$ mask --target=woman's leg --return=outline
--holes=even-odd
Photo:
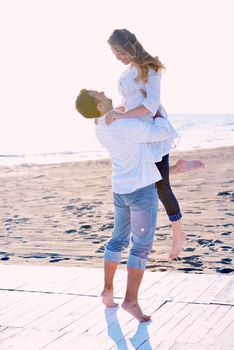
[[[186,237],[182,229],[182,225],[181,220],[182,216],[178,202],[171,188],[169,178],[169,155],[165,155],[161,162],[155,163],[162,177],[162,180],[158,181],[156,185],[158,191],[158,195],[166,211],[170,221],[171,221],[172,227],[173,240],[172,247],[169,257],[173,259],[177,258],[180,253]]]

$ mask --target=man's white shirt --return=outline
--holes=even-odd
[[[158,118],[152,123],[144,122],[134,118],[128,119],[122,119],[116,120],[110,125],[106,125],[104,116],[98,119],[98,124],[95,126],[97,139],[109,152],[112,162],[112,186],[113,192],[121,194],[133,192],[138,189],[149,185],[161,180],[161,176],[155,164],[155,157],[160,161],[164,155],[160,147],[158,149],[154,147],[152,152],[152,143],[154,143],[168,140],[172,141],[172,135],[170,125],[167,119],[162,118]],[[158,154],[154,155],[157,149]]]

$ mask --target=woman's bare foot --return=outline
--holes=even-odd
[[[177,161],[176,166],[176,172],[179,173],[183,173],[199,169],[205,167],[205,164],[200,160],[187,160],[181,159]]]
[[[107,307],[111,307],[111,308],[119,306],[118,305],[118,303],[115,303],[113,297],[113,290],[103,290],[103,292],[101,294],[103,305],[104,303]]]
[[[186,240],[186,234],[183,232],[180,233],[182,234],[173,235],[172,247],[169,256],[170,259],[173,260],[177,258],[181,252],[183,246]]]
[[[139,321],[142,322],[146,322],[151,320],[151,316],[144,315],[138,303],[136,302],[127,301],[125,300],[122,304],[123,309],[128,312],[133,316]]]

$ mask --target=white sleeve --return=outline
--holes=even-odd
[[[148,80],[146,84],[145,82],[145,90],[147,94],[147,97],[143,100],[142,105],[143,105],[153,114],[151,115],[155,115],[159,107],[160,103],[160,88],[161,76],[161,72],[155,72],[152,70],[150,70]]]
[[[170,139],[171,135],[170,134],[170,128],[166,119],[161,118],[157,118],[153,123],[144,122],[136,119],[125,119],[123,126],[127,139],[132,142],[139,143],[150,143],[164,141]]]

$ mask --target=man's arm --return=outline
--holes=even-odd
[[[138,143],[153,143],[167,140],[171,137],[170,129],[169,125],[166,119],[161,118],[157,118],[153,123],[148,122],[144,122],[136,119],[130,119],[118,121],[123,123],[123,126],[126,133],[127,138],[132,141]]]

